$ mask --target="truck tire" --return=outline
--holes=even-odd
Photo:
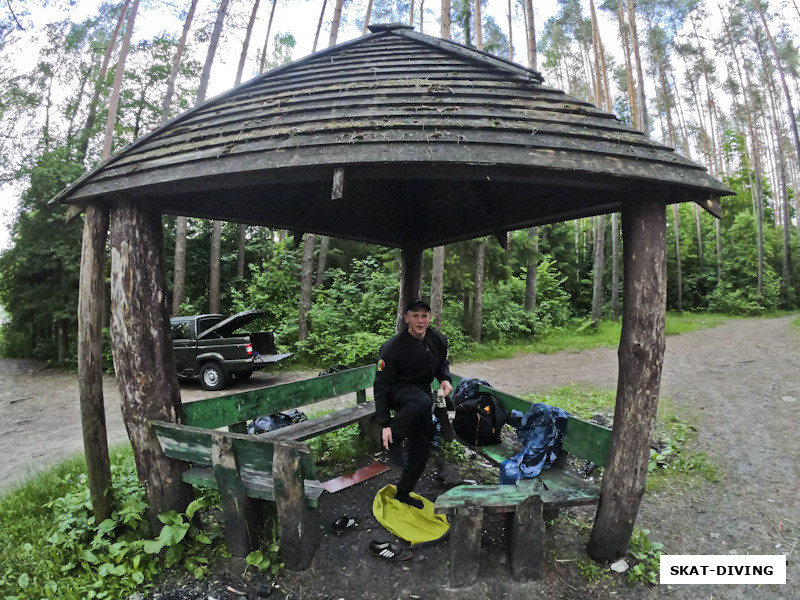
[[[201,384],[204,389],[214,391],[224,389],[228,382],[228,378],[225,372],[219,364],[215,362],[210,362],[203,365],[201,369],[200,376]]]

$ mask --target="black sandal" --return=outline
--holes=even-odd
[[[345,515],[341,517],[334,522],[331,527],[333,534],[340,535],[347,530],[358,525],[358,520],[354,517],[350,517]]]
[[[389,542],[382,542],[372,541],[369,547],[370,553],[374,556],[397,562],[409,560],[412,556],[412,552]]]

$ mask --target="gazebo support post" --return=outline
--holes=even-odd
[[[150,509],[149,520],[157,532],[161,526],[156,515],[172,509],[182,512],[193,498],[192,488],[181,481],[181,475],[188,465],[165,457],[149,422],[154,420],[177,422],[181,413],[181,399],[173,361],[168,322],[169,318],[163,261],[161,220],[159,214],[148,210],[142,203],[120,200],[112,207],[110,235],[111,257],[111,327],[114,362],[122,399],[122,412],[134,453],[139,479],[143,482]]]
[[[666,213],[664,199],[627,202],[622,210],[624,269],[624,300],[622,330],[619,351],[619,374],[614,421],[609,459],[602,481],[601,496],[588,548],[589,555],[596,560],[615,560],[627,552],[645,486],[651,440],[655,425],[665,344],[664,334],[666,302]]]
[[[403,319],[404,309],[409,301],[420,297],[421,293],[421,284],[423,249],[419,244],[413,243],[406,243],[401,250],[401,274],[400,289],[397,318],[397,332],[405,330],[405,324]]]
[[[80,408],[85,458],[93,513],[98,523],[111,516],[113,498],[104,404],[102,370],[102,335],[105,289],[105,275],[104,271],[108,225],[108,210],[103,204],[92,202],[87,205],[83,231],[79,285],[78,329],[78,360]]]

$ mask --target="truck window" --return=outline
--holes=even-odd
[[[178,323],[171,326],[171,336],[173,340],[184,339],[192,339],[191,328],[190,323]]]

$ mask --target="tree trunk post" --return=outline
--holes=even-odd
[[[139,478],[143,482],[150,509],[149,520],[157,531],[161,526],[156,515],[172,509],[182,512],[194,496],[192,488],[182,482],[181,475],[188,465],[168,459],[162,452],[157,438],[150,425],[151,420],[178,422],[181,414],[181,399],[172,354],[172,347],[169,334],[167,300],[162,251],[162,234],[160,216],[127,200],[121,200],[112,208],[110,233],[111,253],[111,326],[113,355],[122,401],[123,417],[133,449]]]
[[[300,342],[307,338],[309,333],[308,314],[311,308],[312,304],[314,254],[315,248],[316,236],[310,233],[305,235],[301,267],[301,290],[299,306],[298,323],[298,338]]]
[[[403,318],[405,307],[409,301],[420,297],[421,291],[421,282],[423,250],[418,244],[410,243],[403,246],[401,252],[401,276],[397,318],[397,332],[403,331],[406,326]]]
[[[433,248],[431,295],[430,301],[432,312],[432,321],[436,328],[441,329],[442,325],[443,301],[443,281],[445,261],[445,246],[438,246]]]
[[[619,352],[619,375],[613,431],[608,464],[603,479],[600,500],[588,549],[589,556],[597,560],[615,560],[627,552],[645,485],[651,439],[655,424],[665,344],[664,334],[666,303],[666,216],[665,203],[657,199],[626,203],[623,209],[624,298],[622,331]]]
[[[87,474],[94,516],[99,524],[111,515],[113,499],[104,405],[102,373],[102,335],[105,289],[105,275],[104,271],[108,222],[108,210],[98,203],[91,203],[86,207],[83,235],[79,287],[78,330],[78,361],[80,406],[85,458],[87,465]]]

